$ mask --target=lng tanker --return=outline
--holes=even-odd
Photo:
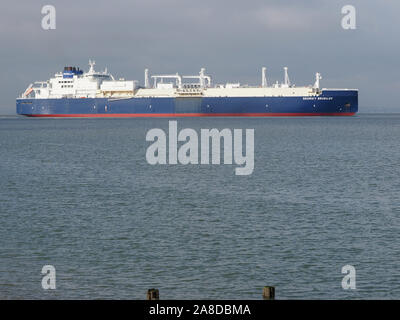
[[[162,74],[150,76],[148,68],[145,70],[144,85],[135,80],[116,79],[106,70],[99,72],[94,69],[95,62],[89,60],[89,69],[86,73],[77,67],[66,67],[48,81],[34,82],[16,100],[17,114],[36,117],[184,117],[207,116],[352,116],[358,111],[358,89],[332,89],[320,88],[321,75],[316,72],[314,85],[296,87],[289,81],[288,68],[284,66],[284,82],[268,84],[265,66],[261,70],[261,85],[257,86],[242,85],[238,83],[213,84],[212,79],[202,67],[198,75]]]

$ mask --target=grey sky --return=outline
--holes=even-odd
[[[359,88],[360,111],[400,111],[399,103],[400,81],[398,74],[400,54],[399,32],[400,28],[400,0],[377,1],[363,0],[334,1],[330,0],[289,1],[233,0],[226,1],[210,0],[195,1],[189,0],[103,1],[61,1],[3,0],[0,9],[0,114],[15,114],[15,99],[32,81],[47,80],[66,65],[77,65],[86,70],[89,57],[95,59],[98,70],[107,67],[114,76],[143,81],[143,69],[148,67],[152,73],[177,72],[194,75],[202,66],[212,75],[215,82],[238,81],[242,83],[259,84],[261,66],[267,67],[269,81],[282,80],[283,75],[282,66],[288,66],[291,80],[298,85],[313,84],[315,71],[319,71],[323,76],[322,87]],[[341,26],[341,7],[347,4],[353,4],[357,11],[357,30],[344,30]],[[41,25],[41,7],[47,4],[55,5],[57,30],[42,30]]]

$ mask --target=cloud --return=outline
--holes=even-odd
[[[326,29],[327,23],[326,23],[329,16],[326,12],[321,12],[307,8],[302,8],[291,5],[289,6],[266,6],[256,12],[256,18],[258,22],[266,27],[266,31],[273,32],[288,32],[295,33],[293,32],[319,31]]]

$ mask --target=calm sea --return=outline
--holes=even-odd
[[[277,299],[319,299],[400,298],[400,114],[362,114],[353,117],[289,118],[212,118],[178,119],[178,129],[187,128],[255,128],[255,169],[251,176],[235,176],[234,165],[149,165],[144,155],[150,143],[145,141],[146,132],[152,128],[168,129],[168,119],[33,119],[14,117],[0,117],[0,299],[93,299],[97,298],[144,299],[148,288],[159,288],[161,299],[260,299],[263,285],[275,285]],[[56,290],[43,291],[41,270],[44,265],[53,265],[56,269]],[[356,290],[342,290],[342,267],[349,264],[356,268]]]

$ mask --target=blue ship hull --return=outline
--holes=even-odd
[[[342,116],[354,115],[358,110],[358,90],[323,90],[321,95],[314,97],[215,97],[141,98],[136,97],[125,99],[91,98],[32,99],[18,99],[16,104],[17,114],[28,116],[45,117],[147,117],[208,116],[323,116],[327,115]]]

